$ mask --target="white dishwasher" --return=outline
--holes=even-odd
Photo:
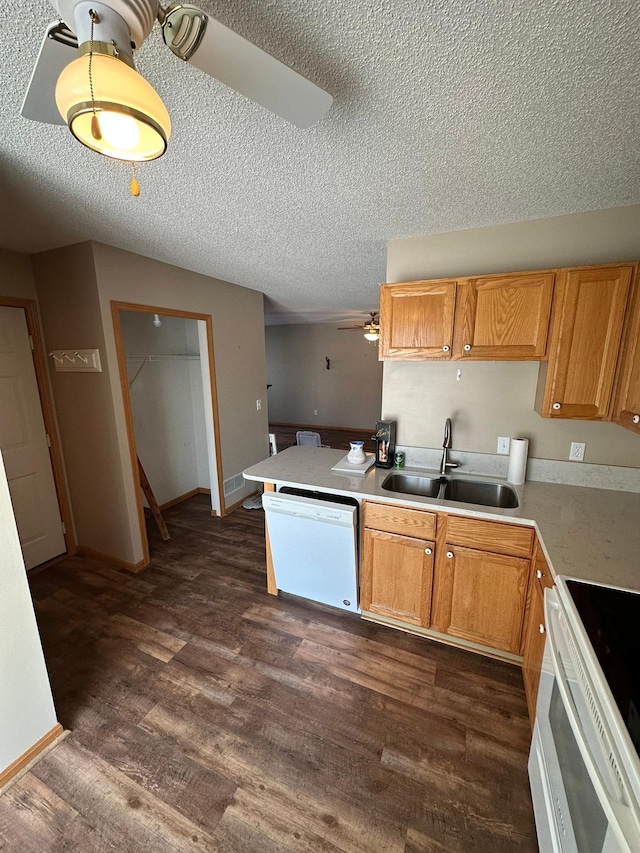
[[[286,488],[277,493],[264,492],[262,502],[265,513],[277,589],[315,601],[359,613],[358,594],[357,526],[358,504],[355,499],[324,494],[320,497],[309,497],[309,492]]]

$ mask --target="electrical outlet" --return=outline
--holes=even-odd
[[[316,409],[315,408],[313,412],[314,416],[317,416],[318,414],[318,410]]]
[[[261,399],[257,399],[256,402],[256,410],[259,411],[260,411],[262,407],[262,403]]]
[[[584,461],[585,450],[586,444],[583,442],[571,442],[570,455],[569,457],[570,461]]]
[[[497,454],[504,455],[508,455],[510,451],[510,437],[499,437],[497,445]]]

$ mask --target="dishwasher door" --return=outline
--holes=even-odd
[[[353,612],[358,612],[357,525],[358,507],[290,494],[266,492],[262,495],[277,588],[282,591]]]

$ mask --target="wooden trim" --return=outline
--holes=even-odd
[[[143,566],[149,565],[150,557],[142,497],[142,488],[138,464],[138,458],[133,421],[133,416],[129,388],[120,316],[121,304],[112,301],[111,306],[114,337],[119,371],[129,450],[131,473],[134,485],[137,514],[143,553]],[[83,549],[83,553],[89,553]]]
[[[225,515],[229,514],[238,508],[242,506],[244,502],[247,498],[252,496],[258,494],[258,490],[257,489],[252,492],[244,496],[226,509]],[[214,513],[213,509],[211,513]]]
[[[365,620],[401,630],[405,632],[461,649],[470,650],[481,655],[522,667],[522,656],[502,651],[460,638],[445,634],[431,628],[426,628],[401,621],[369,611],[362,611],[361,618]]]
[[[138,573],[149,564],[143,560],[134,564],[89,548],[82,546],[78,548],[78,554],[84,556],[101,561],[113,567],[122,568],[133,573]]]
[[[215,454],[216,456],[216,463],[218,498],[221,518],[226,513],[223,484],[223,476],[221,456],[220,431],[218,408],[217,384],[215,368],[214,349],[212,319],[211,315],[203,315],[197,319],[203,319],[206,324],[209,364],[209,370],[211,390]]]
[[[32,355],[41,408],[46,432],[49,437],[50,445],[49,452],[60,515],[66,531],[64,537],[67,555],[76,553],[77,545],[74,535],[74,526],[68,494],[59,437],[49,382],[48,365],[44,349],[37,303],[33,300],[0,296],[0,306],[20,308],[24,310],[28,333],[33,343]]]
[[[268,528],[265,515],[265,530],[266,552],[267,589],[268,594],[278,595],[278,590],[276,582],[270,543]],[[264,483],[264,492],[275,492],[275,483]]]
[[[213,421],[216,462],[218,495],[221,517],[226,514],[223,491],[217,396],[214,357],[212,323],[211,315],[203,314],[162,307],[122,302],[111,300],[111,309],[122,396],[128,440],[131,471],[136,493],[136,503],[140,533],[143,550],[143,562],[141,567],[149,564],[150,558],[138,468],[138,459],[133,422],[133,417],[126,366],[120,318],[120,311],[154,314],[159,313],[167,316],[204,321],[206,325],[207,344],[212,402]],[[139,571],[139,568],[132,568],[131,571]]]
[[[180,503],[198,494],[211,494],[211,490],[197,487],[184,494],[166,502],[159,506],[159,510],[163,511]]]
[[[56,725],[13,762],[4,770],[0,774],[0,789],[1,789],[32,762],[48,747],[61,737],[64,733],[63,727],[60,723],[56,723]]]

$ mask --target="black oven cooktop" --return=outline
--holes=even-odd
[[[640,658],[638,652],[640,632],[640,593],[631,592],[567,579],[566,584],[616,703],[636,749],[640,757]]]

